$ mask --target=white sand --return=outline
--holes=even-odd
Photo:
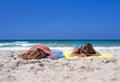
[[[72,59],[68,59],[62,58],[58,60],[45,59],[37,60],[28,60],[30,61],[19,59],[15,59],[16,55],[21,53],[21,51],[0,51],[0,82],[120,82],[120,50],[101,50],[102,53],[108,53],[113,55],[113,58],[109,59],[99,58],[94,58],[90,59],[86,58]]]

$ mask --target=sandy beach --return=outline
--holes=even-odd
[[[18,54],[22,53],[22,51],[5,51],[1,50],[0,53],[0,82],[120,82],[120,51],[119,49],[117,50],[100,50],[101,53],[105,53],[112,54],[113,57],[109,59],[103,58],[89,58],[69,59],[63,58],[56,60],[47,59],[47,58],[39,60],[23,60],[19,58],[16,58]]]

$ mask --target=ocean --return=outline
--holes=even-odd
[[[34,45],[41,44],[46,45],[52,50],[72,50],[76,44],[78,44],[91,43],[95,49],[99,50],[100,49],[109,49],[107,50],[111,49],[109,50],[113,49],[112,50],[120,49],[120,40],[0,40],[0,50],[26,50],[28,49]]]

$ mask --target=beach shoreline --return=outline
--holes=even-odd
[[[112,58],[106,59],[108,58],[85,58],[71,59],[61,58],[57,60],[52,60],[47,58],[38,60],[23,60],[20,58],[16,58],[18,54],[20,54],[24,51],[22,50],[0,50],[0,82],[120,82],[120,55],[120,51],[119,49],[115,50],[109,50],[101,49],[103,50],[98,50],[102,53],[112,54]]]

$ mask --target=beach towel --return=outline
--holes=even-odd
[[[65,58],[72,59],[77,58],[81,58],[79,56],[75,56],[71,57],[70,56],[71,51],[69,50],[64,50],[63,53],[65,57]],[[94,56],[84,57],[87,58],[112,58],[112,55],[110,54],[101,54],[101,56]]]
[[[56,54],[58,56],[48,56],[47,58],[53,59],[57,59],[65,57],[64,56],[64,55],[62,51],[53,51],[52,53]]]

